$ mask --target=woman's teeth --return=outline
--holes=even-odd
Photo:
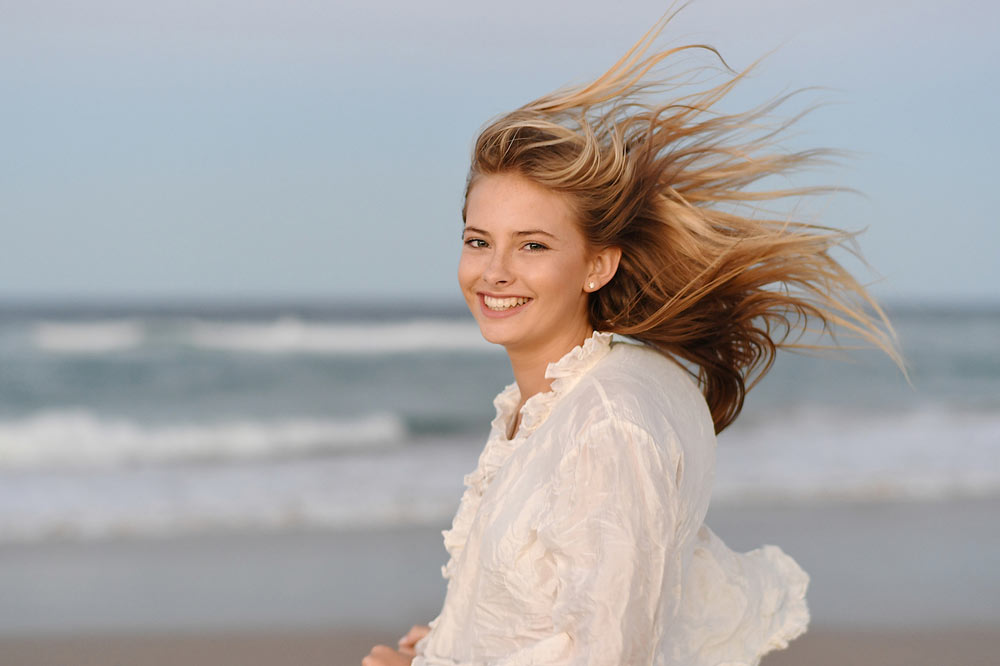
[[[489,309],[498,311],[507,310],[526,303],[531,299],[522,297],[500,298],[495,298],[490,296],[484,295],[484,300],[485,304]]]

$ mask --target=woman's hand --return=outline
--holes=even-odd
[[[398,643],[399,651],[384,645],[376,645],[362,661],[362,666],[409,666],[415,654],[415,644],[430,631],[430,627],[425,625],[414,625],[405,636],[399,639]]]
[[[415,656],[415,644],[430,632],[430,627],[425,625],[414,625],[403,637],[399,639],[398,644],[399,651],[412,657]]]
[[[412,654],[404,654],[384,645],[375,645],[367,656],[362,659],[362,666],[410,666],[413,656]]]

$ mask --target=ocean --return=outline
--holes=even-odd
[[[474,468],[493,416],[492,399],[512,378],[504,351],[483,341],[472,318],[462,310],[412,304],[405,306],[225,305],[0,307],[0,542],[85,541],[122,537],[167,537],[228,530],[339,529],[444,524],[451,518],[462,492],[462,477]],[[899,307],[888,309],[909,365],[911,384],[885,355],[871,350],[844,352],[837,358],[782,353],[771,372],[751,391],[738,421],[719,436],[715,505],[920,502],[1000,496],[1000,308]]]

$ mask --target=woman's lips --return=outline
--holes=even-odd
[[[509,297],[500,297],[479,293],[478,296],[481,311],[486,317],[495,318],[502,318],[511,316],[518,313],[531,303],[533,299],[526,297],[513,296]]]

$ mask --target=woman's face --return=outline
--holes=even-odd
[[[487,341],[505,346],[509,352],[533,352],[561,346],[566,352],[591,333],[587,315],[587,284],[593,277],[594,260],[569,204],[563,196],[515,174],[481,176],[473,185],[467,197],[463,246],[458,273],[459,282],[468,306]]]

